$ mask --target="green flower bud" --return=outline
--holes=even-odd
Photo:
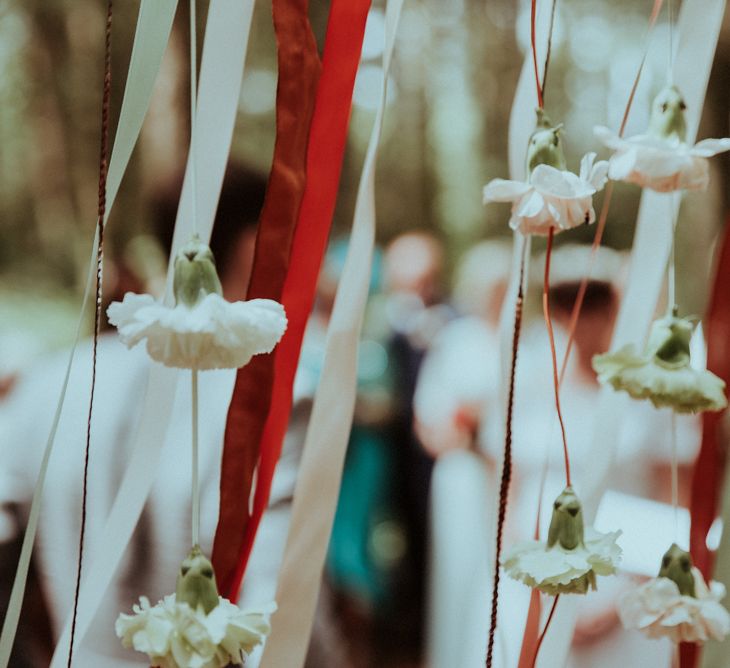
[[[584,533],[584,527],[581,503],[570,485],[558,496],[554,503],[552,516],[548,534],[547,545],[549,549],[558,544],[566,550],[572,550],[583,545]]]
[[[659,573],[659,577],[664,577],[673,581],[677,586],[681,595],[696,597],[694,576],[692,572],[692,562],[691,555],[675,544],[672,545],[663,557],[661,567]]]
[[[209,247],[201,241],[196,234],[179,252],[175,258],[173,287],[176,303],[192,307],[209,294],[214,293],[222,296],[222,287],[216,270],[214,257]]]
[[[543,110],[538,109],[536,129],[531,136],[528,145],[526,163],[529,176],[537,165],[545,164],[565,171],[566,163],[560,135],[563,128],[562,124],[554,127]]]
[[[214,570],[212,564],[202,552],[197,544],[191,550],[187,557],[182,563],[176,583],[176,602],[186,602],[194,610],[201,606],[207,615],[219,604],[219,598]]]
[[[686,104],[680,92],[676,86],[670,86],[665,88],[657,95],[653,101],[648,133],[658,138],[665,139],[675,138],[683,143],[686,139],[687,129],[685,116]]]
[[[647,346],[647,354],[654,355],[662,365],[676,368],[688,365],[690,361],[690,342],[694,328],[693,318],[678,318],[676,306],[672,315],[661,319],[653,323]]]

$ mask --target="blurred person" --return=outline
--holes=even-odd
[[[483,662],[490,609],[491,574],[494,537],[491,533],[499,484],[498,464],[503,450],[505,407],[499,388],[499,347],[494,343],[478,357],[446,349],[441,369],[450,369],[450,378],[476,378],[492,370],[497,380],[482,383],[483,394],[468,397],[479,407],[476,425],[472,425],[474,452],[457,450],[470,442],[464,437],[440,444],[444,460],[437,470],[433,504],[435,537],[433,568],[430,652],[433,668],[445,667],[448,656],[456,654],[456,665],[477,666]],[[503,545],[531,537],[535,524],[539,493],[543,489],[542,508],[547,514],[564,483],[560,438],[552,391],[552,368],[544,322],[526,317],[517,361],[513,437],[513,476]],[[624,272],[624,260],[618,253],[601,248],[594,266],[575,338],[575,346],[560,390],[574,478],[579,489],[583,474],[592,464],[591,448],[599,387],[591,366],[592,354],[605,351],[610,343]],[[644,665],[661,665],[669,653],[664,643],[650,641],[637,634],[620,631],[614,602],[627,581],[623,578],[602,578],[598,591],[580,599],[575,641],[569,664],[572,668],[601,668],[638,660]],[[668,462],[671,424],[667,414],[642,401],[625,403],[616,455],[620,475],[607,482],[610,489],[640,496],[651,495],[654,485],[650,475],[657,460]],[[590,250],[586,247],[568,246],[555,250],[550,295],[559,360],[565,347],[568,322]],[[517,665],[530,588],[502,577],[496,655],[506,665]],[[677,418],[681,458],[690,459],[697,444],[697,424],[694,418]],[[459,407],[464,389],[457,384],[443,383],[442,403]],[[416,403],[417,419],[428,422],[427,403]],[[533,284],[541,285],[542,261],[537,261]],[[458,435],[450,424],[439,433]],[[455,414],[444,412],[443,419],[453,423]],[[445,542],[461,545],[448,551]],[[453,634],[461,636],[457,649]],[[454,591],[443,589],[448,581]]]
[[[347,447],[339,495],[326,562],[325,575],[320,593],[319,612],[325,604],[335,613],[338,629],[347,642],[348,661],[355,667],[376,665],[381,641],[377,628],[387,609],[391,606],[393,567],[399,556],[393,552],[393,541],[383,535],[391,528],[397,539],[399,524],[393,514],[394,466],[395,448],[387,428],[392,415],[393,381],[386,345],[388,329],[384,326],[378,293],[382,274],[382,254],[377,248],[373,260],[369,299],[365,314],[361,339],[358,349],[357,394],[352,427]],[[329,244],[318,282],[315,307],[308,324],[302,351],[301,368],[314,378],[319,376],[324,359],[327,329],[349,243],[349,239],[336,239]],[[315,668],[327,668],[330,664],[320,664]]]
[[[510,274],[511,250],[508,242],[488,240],[477,244],[464,254],[456,269],[453,301],[461,316],[448,323],[435,338],[425,358],[414,395],[414,419],[416,431],[423,446],[434,457],[449,449],[459,447],[471,447],[476,436],[475,430],[481,413],[483,399],[497,393],[500,376],[499,347],[499,320]]]
[[[395,475],[398,482],[395,501],[401,523],[403,554],[394,585],[394,600],[384,634],[410,665],[417,665],[422,659],[424,641],[427,538],[427,509],[433,462],[431,457],[423,448],[413,428],[413,397],[425,355],[442,329],[454,316],[454,309],[447,299],[446,291],[444,246],[442,241],[430,232],[415,230],[397,235],[386,247],[384,258],[384,280],[383,303],[388,330],[387,349],[394,382],[393,388],[394,402],[390,431],[395,453]]]
[[[190,489],[191,463],[188,455],[190,390],[188,383],[179,382],[159,467],[159,474],[118,571],[87,635],[76,647],[75,656],[78,666],[147,666],[144,655],[123,648],[113,629],[119,612],[129,612],[142,594],[154,602],[173,591],[180,563],[190,549]],[[88,390],[91,374],[91,341],[83,341],[78,348],[47,479],[35,553],[41,588],[48,604],[54,638],[71,611],[77,566],[81,495],[82,458],[88,407]],[[98,548],[98,539],[125,469],[140,414],[150,363],[142,345],[129,352],[114,334],[104,334],[99,339],[96,396],[92,421],[86,542],[83,562],[90,565]],[[2,466],[0,470],[0,504],[13,529],[4,539],[23,530],[68,353],[41,360],[24,373],[0,410]],[[312,390],[298,379],[294,387],[295,407],[273,484],[269,506],[260,527],[239,601],[243,608],[261,606],[275,598],[277,573],[286,539],[291,500]],[[211,239],[226,299],[243,299],[251,270],[256,224],[266,188],[265,179],[243,167],[232,164],[226,174]],[[224,427],[236,371],[227,369],[200,373],[200,438],[201,548],[210,555],[218,514],[220,467]],[[170,244],[181,181],[162,193],[155,206],[156,230],[163,244]],[[260,659],[261,648],[249,658],[246,665],[254,668]]]

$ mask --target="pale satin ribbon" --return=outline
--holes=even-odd
[[[433,476],[440,483],[432,491],[430,524],[432,548],[429,576],[428,660],[430,668],[449,668],[456,665],[471,666],[478,655],[484,661],[489,623],[489,597],[492,587],[492,571],[498,488],[493,475],[469,477],[470,494],[478,494],[490,501],[489,509],[476,509],[465,501],[467,494],[466,489],[458,496],[437,493],[440,489],[458,488],[462,472],[459,458],[449,456],[436,461]],[[520,74],[510,115],[508,157],[510,179],[521,180],[525,179],[527,144],[535,125],[535,109],[537,105],[534,71],[531,56],[528,51]],[[506,401],[509,378],[515,308],[523,249],[525,253],[525,277],[529,274],[530,237],[515,231],[510,279],[500,317],[500,356],[501,364],[500,407],[494,415],[506,416]],[[485,552],[475,561],[472,554],[444,547],[461,540],[462,533],[485,534],[492,537]],[[495,649],[495,665],[510,666],[508,658],[513,652],[506,641],[509,636],[498,622]],[[550,14],[538,9],[537,26],[538,54],[546,53]],[[451,611],[465,607],[473,613],[465,618],[453,615]],[[538,57],[538,65],[542,74],[545,59]],[[476,458],[471,462],[475,466],[484,466]],[[452,517],[459,517],[458,524],[448,520]],[[519,654],[519,643],[515,651]]]
[[[240,92],[253,8],[253,0],[231,2],[217,1],[210,3],[200,73],[200,83],[196,118],[197,208],[198,232],[203,240],[209,239],[230,148]],[[102,601],[129,542],[153,483],[158,476],[160,455],[171,413],[179,372],[155,363],[151,367],[142,415],[135,437],[129,462],[107,521],[98,542],[99,550],[91,555],[90,566],[82,583],[77,624],[77,637],[81,642]],[[175,257],[178,248],[190,238],[193,229],[192,212],[186,204],[191,201],[189,158],[177,216],[171,258]],[[67,619],[63,632],[56,648],[51,668],[60,668],[67,654],[71,619]],[[166,303],[172,303],[171,285],[173,268],[169,265]]]
[[[176,6],[178,0],[166,0],[158,2],[143,0],[140,7],[123,100],[110,161],[106,190],[107,205],[104,220],[106,224],[148,108],[154,84],[168,40]],[[33,496],[16,573],[0,640],[0,666],[7,667],[15,638],[41,507],[42,497],[48,466],[67,389],[69,377],[81,333],[94,275],[98,231],[96,227],[85,289],[73,344],[70,353],[52,425],[45,448]]]
[[[631,271],[612,340],[611,351],[629,343],[642,345],[648,333],[660,295],[672,242],[671,228],[676,200],[672,193],[664,194],[645,190],[642,196],[631,260]],[[686,0],[682,4],[678,25],[679,43],[674,80],[687,102],[687,142],[695,142],[706,90],[724,12],[725,0]],[[576,486],[582,498],[586,517],[592,518],[614,470],[616,444],[621,423],[616,417],[622,415],[625,402],[631,400],[624,394],[605,387],[598,397],[597,418],[592,446],[592,465]],[[576,600],[570,597],[561,597],[553,621],[545,639],[538,664],[542,668],[566,665],[576,618]]]
[[[730,466],[726,466],[724,481],[724,490],[722,498],[721,511],[723,526],[721,541],[718,547],[713,579],[724,584],[727,588],[730,583]],[[730,654],[730,636],[721,642],[711,642],[706,644],[701,652],[698,664],[699,668],[725,668],[727,664],[727,659]],[[727,599],[721,603],[727,607]]]
[[[306,437],[294,499],[291,523],[278,584],[277,597],[278,609],[272,620],[272,632],[264,650],[261,668],[299,668],[303,665],[309,641],[322,572],[338,497],[343,465],[356,398],[358,344],[369,287],[375,235],[374,179],[377,154],[385,107],[387,81],[403,0],[388,0],[385,18],[385,46],[383,58],[383,87],[364,163],[355,210],[351,239],[328,330],[324,365]]]

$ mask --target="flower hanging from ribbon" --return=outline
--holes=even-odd
[[[605,127],[599,126],[594,129],[595,135],[607,146],[615,151],[609,162],[608,174],[611,179],[631,182],[661,192],[667,192],[684,189],[689,190],[705,190],[709,182],[709,164],[707,158],[730,149],[730,138],[702,140],[693,146],[686,143],[685,103],[679,90],[673,85],[659,92],[653,103],[649,127],[646,133],[624,139]]]
[[[709,639],[723,640],[730,631],[730,614],[719,602],[726,594],[725,586],[713,581],[708,588],[699,570],[693,567],[690,555],[675,544],[664,555],[659,576],[624,594],[619,601],[619,615],[625,627],[638,630],[651,638],[669,637],[675,643],[684,642],[703,643]]]
[[[287,323],[283,307],[278,302],[262,299],[231,303],[223,299],[212,253],[198,238],[193,238],[180,252],[175,259],[174,290],[176,306],[170,307],[159,304],[151,295],[127,293],[122,302],[114,302],[108,308],[109,321],[117,327],[122,341],[130,348],[145,339],[148,353],[155,360],[171,367],[197,369],[238,368],[248,363],[253,355],[271,352],[284,333]]]
[[[270,631],[269,616],[277,609],[273,603],[262,611],[243,611],[234,604],[218,595],[213,568],[209,561],[196,546],[182,564],[175,593],[152,606],[146,597],[140,597],[140,604],[133,607],[134,615],[120,614],[115,626],[116,633],[125,647],[131,647],[148,655],[152,666],[164,668],[223,668],[229,665],[243,665],[245,658],[257,646],[261,644]]]
[[[593,195],[603,187],[607,179],[608,165],[606,161],[595,162],[596,153],[588,153],[582,158],[579,176],[566,170],[561,138],[562,126],[553,127],[542,111],[538,109],[538,127],[531,137],[528,145],[527,164],[528,178],[525,182],[500,179],[494,179],[483,188],[483,202],[513,202],[512,213],[509,223],[512,228],[526,234],[546,235],[551,228],[559,231],[594,222],[595,216],[592,200]]]
[[[547,542],[532,540],[516,544],[502,559],[502,565],[509,576],[549,595],[556,595],[566,593],[585,594],[590,589],[596,589],[596,575],[613,575],[621,556],[621,549],[616,543],[621,531],[603,534],[590,528],[584,529],[581,504],[571,487],[566,487],[554,504]]]
[[[710,371],[694,369],[690,364],[690,340],[694,326],[690,318],[678,318],[675,313],[660,319],[653,323],[644,354],[637,354],[633,345],[629,344],[615,352],[598,355],[593,358],[593,368],[597,372],[599,381],[604,384],[609,383],[614,389],[625,391],[635,399],[648,399],[657,407],[670,407],[679,413],[691,413],[722,410],[728,404],[724,393],[725,383]]]

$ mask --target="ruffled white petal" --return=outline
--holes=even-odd
[[[586,593],[587,584],[594,586],[595,575],[610,575],[614,573],[621,557],[621,550],[616,542],[621,532],[602,534],[590,528],[585,528],[584,545],[573,550],[566,550],[557,545],[549,549],[544,542],[532,540],[518,543],[502,557],[502,565],[509,576],[543,592],[553,595],[561,593]]]
[[[275,301],[263,299],[229,303],[217,294],[209,294],[192,308],[180,305],[171,308],[155,302],[151,296],[127,293],[121,303],[113,302],[108,310],[109,321],[118,328],[120,339],[130,348],[145,340],[148,353],[155,360],[171,367],[197,369],[238,368],[248,363],[253,355],[271,352],[284,333],[287,323],[283,307]]]
[[[723,138],[719,139],[709,138],[699,141],[691,150],[692,154],[701,157],[711,157],[720,153],[725,152],[730,150],[730,138]]]
[[[639,630],[652,638],[668,637],[675,642],[687,642],[702,643],[709,639],[722,640],[730,631],[730,614],[719,602],[725,594],[724,587],[713,582],[708,589],[699,570],[693,569],[696,597],[685,596],[681,595],[677,586],[672,580],[663,577],[655,578],[624,594],[619,600],[619,615],[625,627]]]
[[[558,232],[595,221],[595,212],[592,205],[592,195],[605,184],[608,171],[608,163],[602,160],[594,164],[595,154],[588,154],[582,159],[580,176],[568,171],[541,164],[534,169],[527,183],[495,179],[484,187],[484,203],[509,201],[513,203],[510,227],[525,234],[546,235],[552,227]]]
[[[730,150],[730,139],[707,139],[691,146],[674,138],[665,140],[648,135],[638,135],[624,139],[619,137],[606,128],[599,126],[594,128],[594,135],[607,146],[615,151],[609,162],[608,176],[612,179],[626,181],[661,192],[668,192],[682,189],[691,190],[705,190],[709,182],[709,166],[707,158],[721,152]]]
[[[638,355],[632,345],[628,345],[613,353],[598,355],[593,358],[593,366],[601,383],[610,383],[614,389],[625,391],[635,399],[649,399],[657,408],[670,407],[680,413],[691,413],[722,410],[728,403],[724,392],[725,385],[722,380],[707,370],[697,370],[688,365],[680,367],[668,367],[653,359]]]
[[[483,203],[496,202],[512,202],[517,200],[531,190],[529,183],[510,180],[500,179],[494,179],[483,188]]]
[[[257,646],[261,644],[270,631],[269,618],[276,608],[273,604],[262,611],[243,611],[226,599],[220,597],[218,605],[207,616],[201,607],[195,611],[186,603],[177,603],[173,594],[166,597],[155,606],[151,606],[147,598],[141,596],[140,604],[133,606],[133,615],[120,614],[115,626],[116,635],[121,638],[123,645],[147,654],[153,667],[168,668],[223,668],[229,665],[243,665],[245,658]]]

